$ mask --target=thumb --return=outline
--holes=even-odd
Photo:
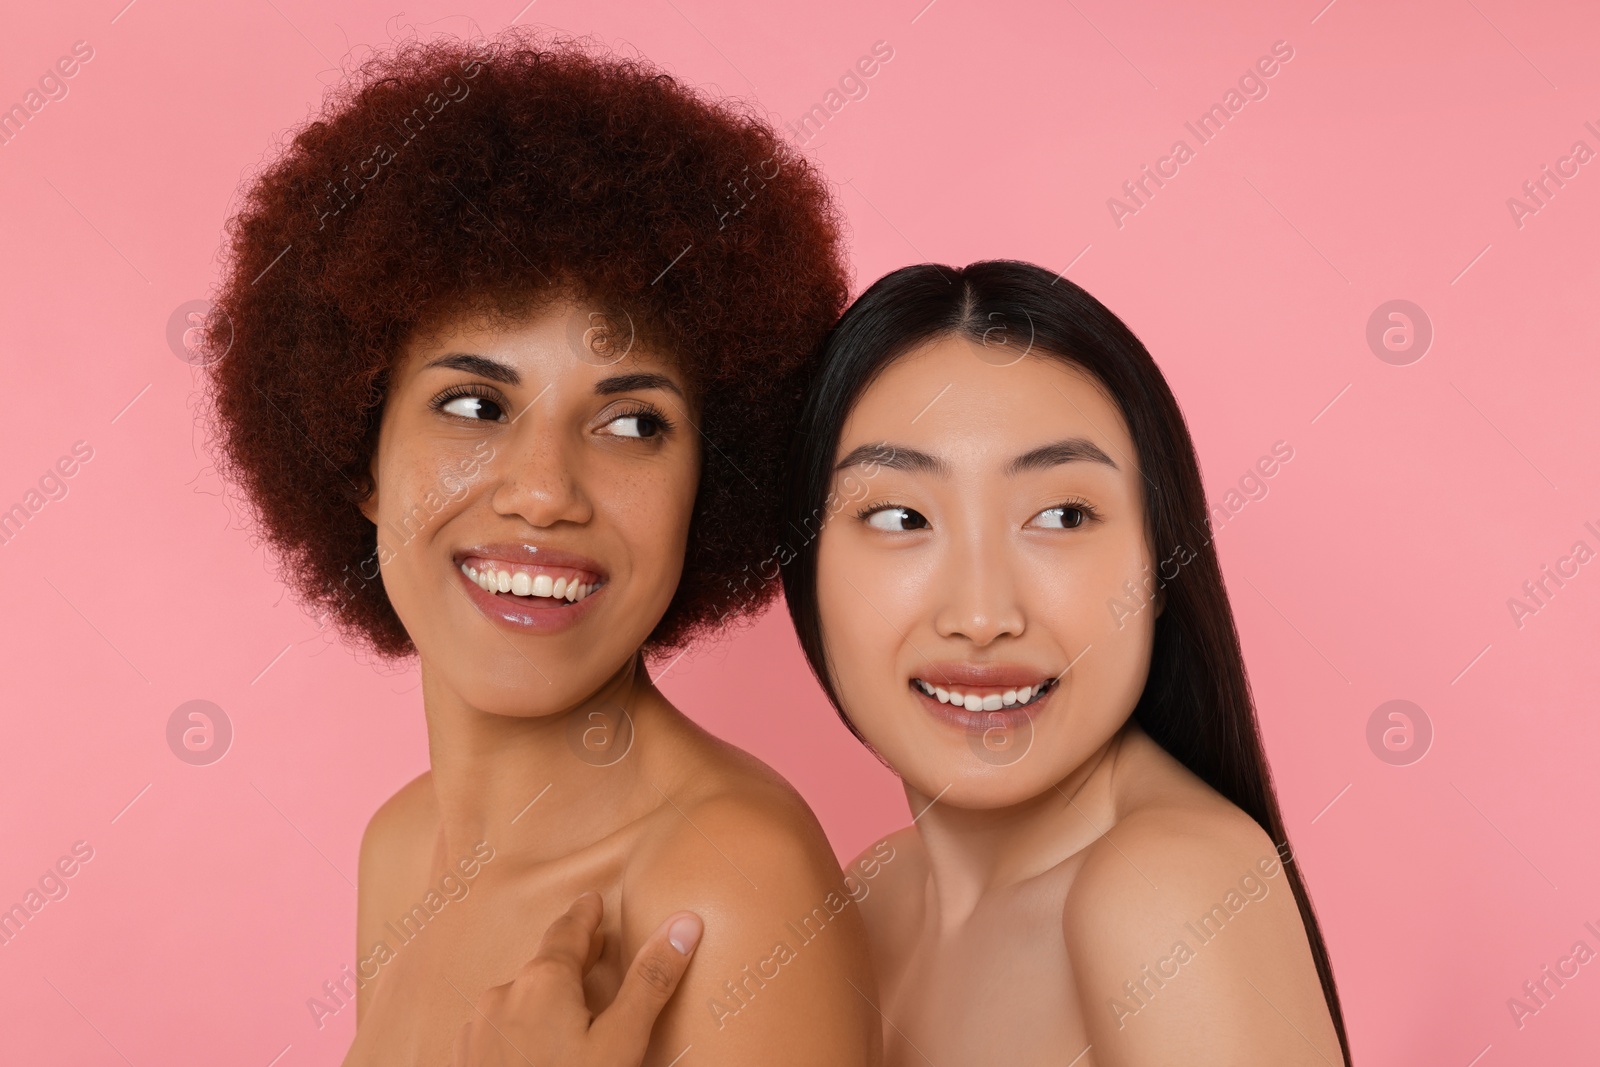
[[[600,1032],[603,1039],[614,1046],[635,1050],[642,1057],[657,1017],[677,988],[704,931],[701,919],[693,912],[680,912],[669,917],[639,949],[614,1001],[594,1022],[592,1029]]]

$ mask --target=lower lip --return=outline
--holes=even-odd
[[[1042,697],[1025,706],[1004,707],[994,711],[971,711],[962,706],[942,702],[920,690],[915,684],[910,684],[911,691],[921,702],[925,710],[936,720],[973,734],[984,734],[994,730],[1017,731],[1026,727],[1052,698],[1060,686],[1054,686]]]
[[[545,635],[558,633],[576,626],[589,612],[594,601],[605,593],[607,586],[603,584],[588,596],[576,602],[557,601],[553,598],[525,598],[511,599],[509,594],[504,596],[485,591],[455,564],[454,569],[469,599],[482,615],[504,628],[518,633]]]

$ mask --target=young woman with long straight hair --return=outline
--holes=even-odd
[[[791,473],[785,596],[806,657],[848,727],[903,779],[915,824],[889,838],[896,855],[863,903],[883,999],[887,1063],[909,1063],[938,1048],[953,1062],[1059,1063],[1084,1049],[1082,1064],[1329,1062],[1349,1056],[1331,962],[1271,784],[1237,631],[1213,544],[1197,456],[1180,408],[1153,358],[1126,325],[1085,290],[1033,264],[989,260],[958,269],[925,263],[891,272],[859,297],[831,333],[799,432]]]

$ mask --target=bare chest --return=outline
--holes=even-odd
[[[932,1060],[942,1065],[1002,1063],[1010,1067],[1039,1065],[1092,1067],[1092,1054],[1073,1061],[1089,1045],[1076,984],[1061,933],[1060,898],[1011,897],[985,904],[957,931],[925,930],[879,985],[885,1002],[885,1067],[916,1067]]]

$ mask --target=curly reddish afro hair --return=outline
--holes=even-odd
[[[410,41],[362,63],[247,187],[227,230],[224,269],[205,329],[207,396],[219,471],[244,491],[261,537],[280,556],[283,580],[307,606],[331,617],[340,631],[388,658],[416,651],[377,578],[377,530],[356,507],[372,490],[368,473],[390,372],[407,338],[446,316],[466,310],[510,314],[562,296],[628,312],[639,338],[679,363],[695,391],[705,443],[683,579],[646,647],[660,653],[772,600],[777,583],[749,580],[776,545],[782,461],[812,373],[814,351],[848,299],[840,219],[821,176],[759,117],[732,102],[708,100],[645,62],[514,28],[488,40]]]

